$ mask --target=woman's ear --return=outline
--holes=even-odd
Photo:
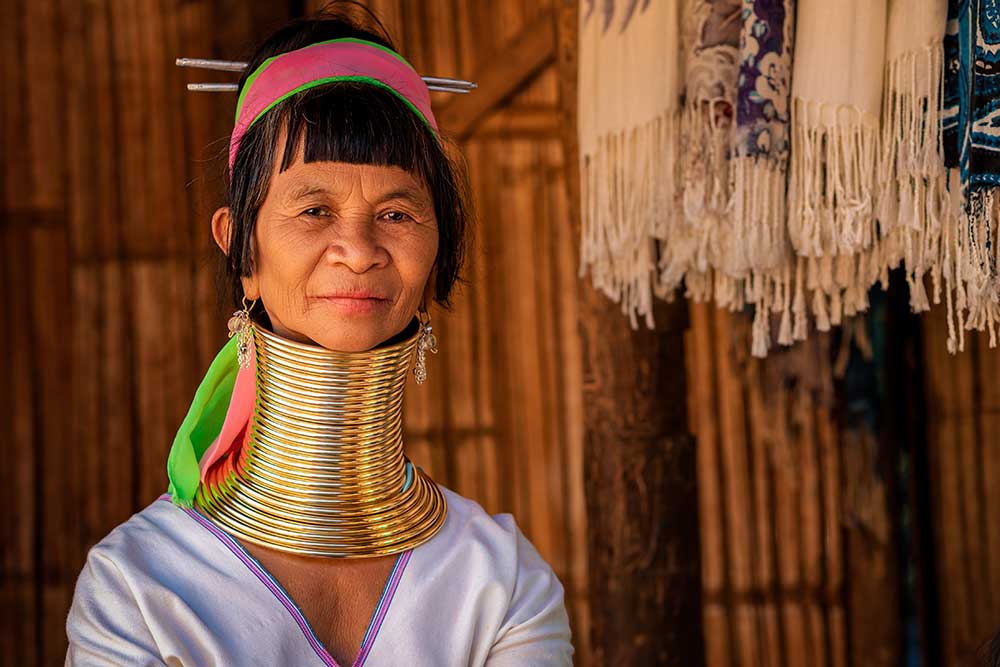
[[[225,255],[229,256],[230,231],[231,219],[229,207],[221,207],[214,212],[211,223],[213,239]],[[248,299],[257,299],[260,295],[260,289],[255,273],[254,275],[241,277],[244,293]]]
[[[437,267],[436,261],[425,283],[422,298],[421,305],[429,308],[436,294],[436,281]]]
[[[214,212],[211,222],[212,235],[216,243],[225,255],[229,255],[230,229],[231,220],[229,207],[221,207]]]

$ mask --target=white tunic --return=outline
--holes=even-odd
[[[176,507],[165,494],[120,525],[89,551],[86,564],[79,577],[67,622],[69,649],[65,664],[78,666],[117,665],[225,666],[246,665],[336,665],[295,604],[276,581],[240,543],[196,511]],[[570,665],[573,651],[561,583],[508,514],[489,515],[476,503],[443,488],[449,506],[445,523],[432,540],[399,555],[371,621],[354,665],[460,666],[485,664],[490,667]]]

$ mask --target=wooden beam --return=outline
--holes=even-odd
[[[580,332],[583,350],[584,440],[584,472],[588,526],[589,592],[592,612],[590,641],[593,665],[704,665],[695,444],[687,428],[684,335],[687,324],[687,304],[657,302],[654,308],[657,330],[632,330],[617,306],[586,283],[580,283]],[[571,224],[579,239],[579,165],[576,114],[577,101],[578,9],[577,0],[558,0],[558,52],[559,84]]]
[[[527,108],[509,107],[486,117],[476,130],[476,137],[493,136],[498,136],[522,138],[539,138],[560,137],[562,133],[562,116],[556,108]]]
[[[514,94],[540,71],[556,60],[556,35],[553,12],[546,11],[541,14],[498,52],[485,61],[490,63],[470,78],[479,85],[471,94],[454,96],[436,115],[439,125],[457,141],[461,141],[469,137],[481,121]]]

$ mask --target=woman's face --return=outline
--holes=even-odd
[[[432,198],[426,186],[402,168],[331,162],[304,162],[301,145],[294,165],[279,174],[277,163],[272,172],[269,191],[259,213],[255,229],[255,274],[242,280],[248,301],[259,297],[277,334],[301,342],[311,342],[335,351],[359,351],[371,349],[402,331],[415,315],[428,286],[438,247],[438,231]],[[224,252],[228,217],[228,209],[219,209],[213,219],[213,233]],[[276,155],[282,155],[284,138],[280,139]]]

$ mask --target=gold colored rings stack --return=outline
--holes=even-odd
[[[411,334],[400,342],[358,353],[343,353],[287,340],[252,324],[257,365],[257,395],[250,436],[233,472],[222,484],[200,486],[195,501],[201,511],[229,532],[256,543],[297,554],[336,557],[358,557],[393,554],[415,547],[433,536],[443,523],[447,509],[440,489],[425,473],[409,463],[403,452],[402,405],[407,376],[420,332],[414,320]]]

